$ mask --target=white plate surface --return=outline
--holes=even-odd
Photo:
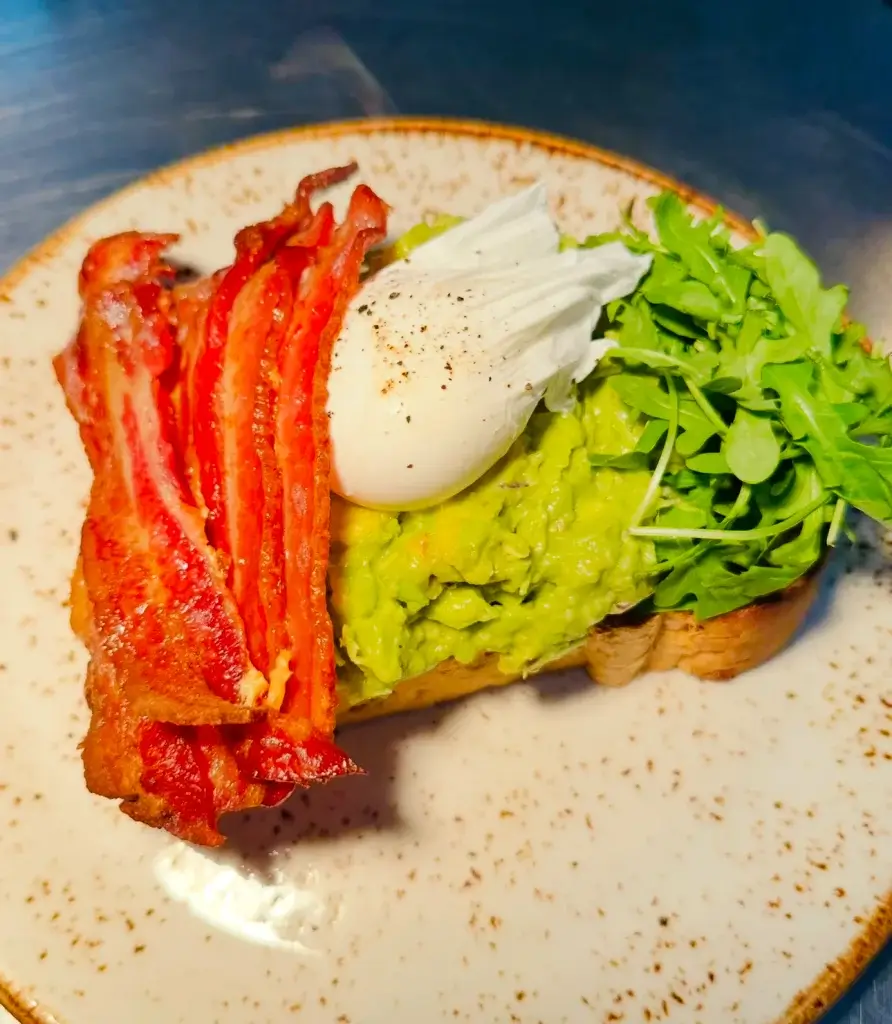
[[[431,1024],[435,1021],[515,1022],[652,1021],[759,1024],[813,1020],[889,933],[892,872],[892,608],[890,559],[879,550],[854,552],[796,642],[771,664],[730,684],[702,684],[679,674],[651,675],[620,691],[595,688],[580,675],[509,687],[447,708],[352,728],[343,743],[370,774],[296,798],[284,808],[231,824],[232,843],[212,855],[136,825],[83,788],[77,745],[86,725],[81,687],[86,657],[69,633],[65,601],[90,475],[49,363],[77,321],[76,271],[90,240],[129,227],[184,232],[179,256],[206,268],[226,263],[237,228],[274,212],[304,173],[356,157],[364,179],[392,204],[394,231],[433,208],[465,215],[538,177],[547,181],[561,224],[577,234],[609,228],[628,199],[653,194],[656,178],[586,147],[513,130],[404,121],[318,128],[256,140],[188,162],[132,187],[84,215],[0,282],[0,633],[4,708],[0,723],[0,998],[23,1019],[89,1024],[324,1022],[351,1024]]]

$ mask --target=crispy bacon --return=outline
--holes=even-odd
[[[309,202],[312,189],[338,181],[355,168],[345,166],[302,181],[295,199],[276,220],[244,229],[236,238],[236,261],[222,276],[208,307],[200,337],[196,340],[189,386],[190,429],[200,467],[201,494],[208,510],[207,527],[211,540],[229,559],[229,584],[245,620],[253,662],[268,676],[275,672],[274,705],[279,706],[292,655],[286,620],[281,474],[274,445],[274,421],[278,390],[278,362],[294,304],[296,286],[319,246],[329,241],[335,223],[332,207],[326,202],[314,216]],[[276,256],[288,242],[287,258]]]
[[[135,820],[166,830],[179,837],[199,845],[219,846],[224,840],[217,823],[224,813],[276,804],[289,795],[294,787],[263,783],[245,776],[221,727],[212,726],[187,727],[149,720],[134,714],[116,678],[112,665],[100,656],[94,656],[89,665],[86,691],[92,719],[82,749],[86,783],[92,793],[122,801],[121,809]]]
[[[90,791],[105,797],[121,800],[121,809],[133,819],[166,830],[179,837],[202,845],[219,846],[224,840],[216,822],[226,812],[273,804],[289,794],[292,788],[266,784],[244,777],[221,729],[213,726],[187,727],[152,721],[135,714],[110,660],[103,655],[84,581],[78,568],[72,583],[72,626],[91,651],[85,691],[91,714],[90,725],[82,745],[85,780]]]
[[[92,466],[94,479],[73,586],[73,624],[92,653],[86,688],[92,721],[82,749],[88,788],[118,800],[129,816],[199,844],[220,844],[219,816],[238,809],[275,805],[300,786],[359,770],[332,741],[335,708],[333,640],[326,599],[329,528],[329,444],[326,408],[331,352],[368,248],[386,235],[386,206],[364,185],[355,190],[344,223],[337,227],[330,203],[310,210],[312,191],[346,178],[353,166],[307,177],[279,217],[239,232],[233,266],[194,284],[172,288],[174,274],[161,255],[176,236],[126,233],[96,243],[85,258],[79,281],[83,307],[80,330],[54,364]]]
[[[177,328],[176,340],[179,358],[172,378],[169,383],[176,419],[180,450],[183,456],[185,473],[194,502],[206,516],[200,483],[200,468],[192,437],[192,414],[189,402],[194,389],[195,365],[204,334],[210,303],[225,272],[220,270],[216,274],[174,287],[171,294]]]
[[[290,656],[285,616],[285,586],[281,567],[284,559],[281,481],[274,450],[271,424],[276,400],[275,365],[293,298],[292,284],[289,275],[273,262],[265,265],[246,283],[232,307],[217,407],[220,411],[218,450],[222,459],[223,501],[218,522],[219,545],[230,559],[230,585],[245,622],[254,663],[268,676],[283,657],[286,666]]]
[[[292,667],[295,685],[288,686],[283,703],[280,727],[294,736],[296,723],[306,719],[311,725],[316,742],[334,731],[336,704],[333,630],[327,607],[327,572],[330,536],[330,461],[329,424],[326,410],[332,350],[348,304],[359,287],[360,270],[367,251],[386,234],[386,207],[369,188],[361,184],[353,193],[345,220],[302,279],[288,344],[280,358],[281,389],[276,422],[276,444],[283,475],[286,588],[288,596],[288,625],[294,648]],[[331,764],[332,752],[321,756]]]
[[[87,255],[80,279],[83,308],[81,325],[70,350],[57,359],[57,369],[92,465],[94,477],[82,538],[83,573],[104,655],[113,665],[136,713],[157,719],[183,723],[250,721],[266,683],[249,660],[243,624],[184,482],[169,397],[158,381],[172,363],[174,337],[163,280],[170,274],[160,255],[173,236],[141,236],[130,233],[97,243]]]
[[[208,510],[207,529],[212,542],[219,545],[225,543],[224,457],[219,447],[225,434],[218,405],[228,340],[230,315],[237,297],[252,276],[288,239],[306,229],[311,220],[310,197],[315,190],[333,185],[349,177],[357,167],[352,164],[307,177],[300,182],[294,202],[287,205],[280,215],[270,221],[248,227],[239,232],[235,239],[236,259],[222,278],[209,307],[203,344],[196,358],[195,375],[196,381],[193,411],[193,439],[201,464],[201,487]],[[305,244],[310,248],[325,239],[311,237]],[[318,218],[320,230],[324,225],[322,219]]]
[[[335,703],[333,642],[325,591],[328,555],[329,469],[326,404],[330,354],[347,303],[358,287],[360,269],[367,249],[385,236],[386,207],[370,190],[361,185],[354,194],[344,224],[335,231],[334,210],[327,202],[313,215],[308,202],[312,188],[340,179],[348,167],[302,181],[293,205],[277,221],[245,230],[236,239],[236,261],[223,279],[210,305],[202,351],[195,362],[192,433],[202,457],[202,483],[210,536],[230,558],[229,582],[247,626],[252,658],[272,680],[269,705],[285,712],[277,721],[256,723],[237,749],[244,769],[258,777],[299,784],[357,769],[332,742]],[[293,230],[287,235],[279,230],[283,221]]]
[[[359,770],[329,738],[334,731],[336,703],[333,635],[326,599],[330,505],[330,467],[327,405],[327,385],[333,345],[340,330],[346,307],[358,288],[360,269],[368,249],[386,235],[386,207],[369,188],[360,185],[353,194],[344,224],[332,234],[333,213],[324,205],[302,237],[291,240],[276,262],[302,274],[290,324],[279,351],[278,374],[281,381],[275,417],[275,450],[283,482],[276,492],[284,502],[286,624],[291,646],[291,678],[284,691],[280,714],[246,729],[237,753],[246,771],[258,777],[303,785]],[[301,251],[307,237],[330,240],[320,246],[309,267]]]

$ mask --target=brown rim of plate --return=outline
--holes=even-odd
[[[634,178],[679,194],[684,201],[707,216],[718,210],[720,203],[682,183],[639,162],[579,140],[547,132],[491,122],[448,118],[396,116],[392,117],[319,123],[257,135],[185,158],[142,177],[76,215],[17,262],[0,279],[0,301],[9,301],[10,293],[33,269],[50,260],[72,237],[88,217],[130,192],[176,179],[198,167],[220,163],[233,155],[261,151],[294,141],[357,134],[403,133],[408,134],[436,133],[453,136],[503,140],[598,163],[624,172]],[[888,891],[871,915],[859,922],[862,929],[842,955],[827,965],[809,986],[801,990],[774,1024],[813,1024],[848,990],[892,936],[892,890]],[[0,1005],[22,1024],[59,1024],[57,1017],[0,974]],[[724,211],[726,224],[747,239],[755,240],[759,234],[749,221],[732,212]]]

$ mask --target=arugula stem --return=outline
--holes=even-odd
[[[821,496],[815,499],[786,519],[767,527],[763,527],[740,531],[729,531],[721,529],[699,529],[644,527],[632,527],[629,531],[630,535],[660,539],[678,539],[711,540],[729,543],[746,542],[765,540],[787,531],[798,524],[827,502],[827,495],[824,491]]]
[[[697,385],[693,383],[690,379],[686,379],[686,383],[691,394],[697,404],[716,429],[720,436],[726,435],[728,430],[727,426],[715,409]]]
[[[650,480],[644,496],[631,521],[631,533],[635,529],[644,517],[656,495],[674,449],[678,428],[679,413],[678,406],[678,395],[674,382],[669,374],[665,375],[670,398],[670,413],[666,437],[660,457]]]
[[[831,547],[835,546],[838,540],[841,531],[844,525],[847,507],[847,503],[844,499],[839,498],[836,504],[830,524],[827,537],[827,544]]]
[[[647,575],[652,575],[667,572],[694,562],[712,546],[708,543],[695,545],[674,559],[670,559],[657,563],[649,570]],[[751,495],[751,487],[746,484],[742,484],[732,507],[718,529],[727,534],[727,528],[743,514],[748,508]]]
[[[742,483],[737,496],[731,508],[722,523],[722,529],[724,529],[738,518],[748,507],[752,491],[750,485]]]

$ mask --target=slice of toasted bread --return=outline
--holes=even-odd
[[[594,682],[612,686],[624,686],[643,672],[678,668],[700,678],[710,680],[728,680],[769,660],[788,643],[804,620],[816,596],[821,573],[815,572],[801,579],[781,593],[725,615],[699,622],[691,613],[673,612],[642,617],[618,617],[594,628],[579,647],[539,669],[539,673],[584,666]],[[488,655],[469,666],[448,660],[426,674],[400,682],[389,696],[341,710],[338,723],[353,722],[452,701],[484,689],[505,685],[521,678],[521,674],[505,674],[499,670],[497,656]]]

